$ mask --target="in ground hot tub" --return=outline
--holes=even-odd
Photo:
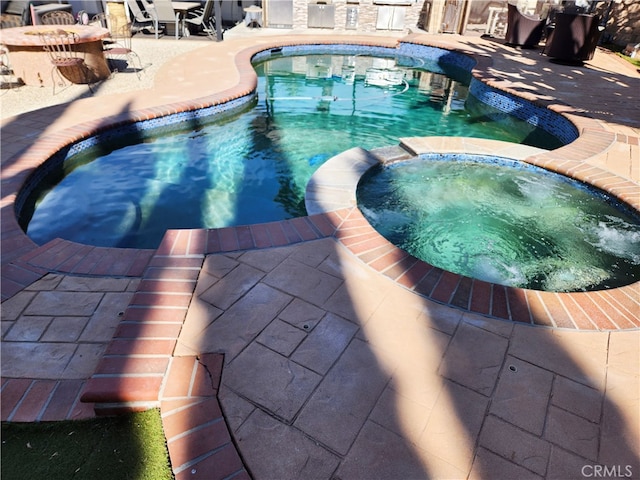
[[[497,284],[530,289],[560,292],[608,289],[630,284],[640,280],[640,215],[617,200],[588,185],[526,163],[490,155],[448,154],[431,154],[373,167],[361,179],[357,192],[358,206],[371,225],[388,240],[415,257],[444,270]]]

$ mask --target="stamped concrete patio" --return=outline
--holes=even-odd
[[[115,119],[146,116],[250,89],[243,73],[251,68],[228,61],[232,55],[275,42],[265,35],[209,45],[174,60],[162,71],[155,91],[84,100],[3,121],[2,421],[38,421],[78,418],[160,406],[175,478],[335,479],[484,478],[488,479],[593,477],[598,464],[617,474],[640,477],[640,352],[638,283],[618,294],[598,293],[598,299],[569,308],[563,301],[527,295],[506,298],[509,313],[535,304],[528,322],[506,319],[454,305],[454,289],[447,301],[438,301],[400,280],[386,252],[359,236],[365,227],[355,211],[344,209],[286,222],[234,229],[169,232],[158,250],[126,251],[81,246],[58,240],[38,247],[13,228],[13,200],[25,173],[71,136],[77,137]],[[582,67],[555,65],[536,51],[522,51],[480,38],[415,35],[411,39],[474,52],[485,60],[477,76],[565,113],[581,127],[584,139],[594,132],[609,139],[597,154],[584,155],[585,141],[564,149],[562,156],[621,179],[631,203],[639,202],[640,120],[637,115],[640,74],[622,60],[599,51],[593,61]],[[562,318],[592,317],[590,327],[561,328],[539,325],[562,310]],[[183,71],[185,86],[178,91],[163,86]],[[393,44],[396,40],[351,36],[350,41]],[[278,41],[326,41],[328,37],[303,35]],[[219,79],[204,75],[208,62],[217,66]],[[433,289],[450,278],[440,272]],[[357,253],[348,239],[359,238]],[[198,71],[185,75],[194,64]]]

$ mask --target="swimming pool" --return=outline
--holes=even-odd
[[[178,123],[162,135],[131,127],[125,135],[112,135],[107,142],[101,141],[68,155],[43,175],[44,179],[31,189],[20,210],[20,222],[34,241],[41,244],[57,237],[91,245],[143,248],[156,248],[168,228],[211,228],[259,223],[305,215],[303,190],[314,171],[330,157],[357,144],[365,148],[397,143],[397,138],[408,135],[475,136],[520,142],[554,148],[567,141],[566,137],[556,138],[530,122],[513,118],[502,96],[495,108],[486,104],[486,96],[494,93],[470,81],[465,57],[438,50],[436,58],[413,51],[399,53],[379,48],[372,57],[367,50],[350,47],[328,55],[305,51],[271,51],[257,57],[255,66],[260,76],[257,98],[246,99],[230,110],[225,118],[202,116]]]

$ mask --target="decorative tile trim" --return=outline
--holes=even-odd
[[[534,126],[542,129],[552,134],[564,143],[567,144],[577,139],[579,135],[578,129],[567,119],[559,114],[548,109],[536,105],[511,94],[496,89],[489,86],[477,79],[473,78],[470,83],[469,92],[482,102],[500,111],[525,121]]]
[[[150,119],[119,124],[89,137],[63,147],[34,170],[18,193],[15,203],[15,210],[18,216],[24,207],[26,200],[41,181],[53,172],[61,168],[66,160],[88,149],[101,145],[112,143],[114,139],[118,139],[131,135],[135,135],[142,139],[168,131],[180,124],[197,120],[216,118],[223,118],[223,115],[232,115],[245,108],[256,98],[256,93],[254,92],[248,95],[226,102],[199,109],[191,110]]]

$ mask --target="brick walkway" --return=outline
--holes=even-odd
[[[579,310],[599,319],[585,331],[530,326],[560,317],[543,304],[522,324],[447,306],[455,296],[433,297],[451,278],[441,273],[428,293],[402,282],[382,257],[345,241],[345,229],[360,228],[360,219],[350,226],[352,208],[274,224],[220,230],[169,232],[158,251],[128,251],[88,247],[59,240],[37,248],[18,228],[13,213],[14,194],[31,169],[73,138],[122,118],[141,118],[240,96],[253,88],[249,65],[220,62],[235,50],[241,63],[266,45],[327,41],[326,35],[227,41],[177,59],[165,71],[167,78],[198,63],[180,93],[159,88],[152,94],[123,95],[110,102],[88,100],[16,118],[3,125],[2,420],[27,421],[85,417],[153,407],[161,408],[170,455],[177,478],[444,478],[580,478],[584,465],[628,465],[639,474],[638,284],[581,303]],[[564,112],[582,128],[581,140],[561,149],[568,173],[583,172],[638,206],[639,153],[637,108],[639,74],[599,51],[591,67],[550,66],[545,57],[477,39],[445,36],[448,46],[475,51],[482,59],[476,74],[489,83]],[[395,40],[350,36],[351,41],[394,44]],[[214,81],[205,73],[210,62],[221,74]],[[411,40],[442,43],[442,38],[413,36]],[[526,292],[513,305],[533,304]],[[573,77],[586,76],[577,95]],[[127,103],[135,110],[122,115]]]

